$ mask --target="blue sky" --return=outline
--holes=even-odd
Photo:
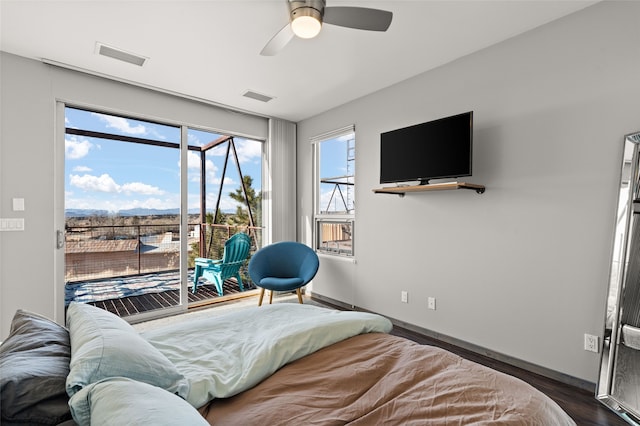
[[[114,212],[134,208],[174,209],[180,206],[180,151],[176,149],[73,135],[65,135],[65,209],[96,209]],[[67,108],[65,116],[66,127],[178,143],[180,138],[180,128]],[[234,139],[243,174],[253,177],[253,189],[261,191],[261,165],[262,143],[237,137]],[[226,149],[226,143],[220,147],[207,151],[206,162],[207,206],[209,210],[214,209],[221,178]],[[188,151],[188,203],[190,209],[199,209],[200,173],[200,156],[198,152]],[[239,187],[240,178],[232,155],[228,165],[222,194],[221,207],[224,211],[235,210],[236,203],[227,196]],[[189,145],[201,146],[217,139],[221,135],[189,128],[188,135]]]
[[[322,141],[320,145],[320,177],[343,182],[349,181],[353,183],[354,179],[350,178],[334,179],[348,175],[355,176],[355,161],[347,162],[347,141],[354,138],[354,134],[349,134],[332,139]],[[322,211],[339,212],[345,210],[345,201],[348,209],[354,209],[354,186],[340,186],[344,199],[344,203],[338,192],[334,190],[337,185],[331,184],[321,184],[321,188],[320,207]]]

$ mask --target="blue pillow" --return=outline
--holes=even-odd
[[[71,352],[70,371],[66,381],[66,391],[70,397],[87,385],[111,377],[126,377],[153,385],[184,397],[189,393],[189,382],[165,356],[138,334],[136,330],[123,319],[105,310],[86,304],[72,302],[68,307],[66,315],[71,344]]]
[[[69,405],[74,419],[80,426],[89,425],[93,426],[112,425],[152,425],[157,426],[194,425],[209,425],[206,421],[194,407],[179,397],[160,388],[142,382],[138,382],[127,378],[110,378],[89,385],[78,391],[70,400]]]

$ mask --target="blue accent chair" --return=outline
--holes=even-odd
[[[290,241],[283,241],[266,246],[256,252],[250,260],[248,268],[249,275],[256,286],[261,287],[259,306],[262,305],[265,290],[270,290],[270,304],[272,303],[274,291],[296,291],[299,303],[303,304],[301,293],[301,288],[312,280],[319,268],[319,260],[317,254],[309,247],[301,243]]]
[[[223,281],[229,278],[236,277],[241,292],[244,291],[243,285],[240,273],[240,269],[248,257],[251,245],[251,239],[246,233],[236,233],[225,242],[223,257],[222,259],[214,260],[206,258],[196,258],[192,292],[196,294],[199,278],[202,277],[214,283],[219,295],[223,296]]]

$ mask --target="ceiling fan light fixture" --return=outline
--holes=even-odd
[[[295,37],[307,39],[317,36],[321,30],[324,23],[337,26],[361,30],[385,32],[389,27],[393,17],[393,13],[388,11],[363,7],[349,6],[326,7],[326,0],[287,0],[289,11],[289,23],[285,24],[267,43],[259,54],[263,56],[274,56],[289,43]]]
[[[291,28],[294,34],[299,37],[305,39],[315,38],[320,32],[322,25],[322,18],[319,11],[310,7],[298,8],[292,13],[293,17],[291,24]]]

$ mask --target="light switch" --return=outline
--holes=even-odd
[[[13,198],[13,211],[24,211],[25,209],[25,207],[24,198]]]
[[[7,218],[5,219],[0,219],[0,231],[24,231],[24,218],[13,218],[11,219]]]

